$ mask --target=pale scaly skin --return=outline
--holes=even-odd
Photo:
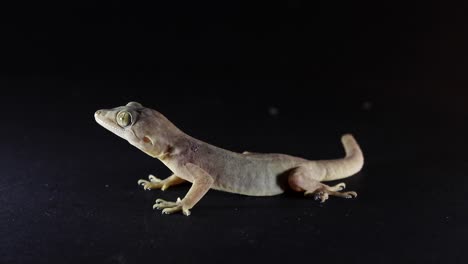
[[[328,186],[320,182],[342,179],[355,174],[362,168],[364,160],[359,146],[352,135],[348,134],[342,137],[342,142],[347,155],[342,159],[313,161],[282,154],[266,154],[245,152],[241,154],[222,149],[191,137],[180,130],[160,113],[135,102],[131,102],[124,106],[96,111],[95,116],[96,121],[105,128],[124,139],[147,154],[162,161],[174,174],[163,181],[150,174],[149,180],[139,180],[138,184],[142,185],[145,190],[158,189],[164,190],[171,186],[187,181],[192,183],[191,188],[183,199],[172,202],[157,199],[153,208],[162,209],[163,213],[168,214],[181,211],[186,215],[190,215],[190,211],[210,188],[235,193],[253,196],[268,196],[280,194],[289,189],[311,195],[324,202],[330,195],[347,198],[357,197],[356,192],[341,192],[345,187],[345,183],[340,183],[334,186]]]

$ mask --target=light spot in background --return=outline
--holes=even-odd
[[[362,109],[366,111],[370,111],[372,109],[373,105],[373,103],[369,101],[364,101],[362,104]]]
[[[268,111],[269,115],[273,116],[277,116],[279,113],[279,109],[275,107],[272,106],[268,108]]]

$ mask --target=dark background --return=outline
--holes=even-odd
[[[354,3],[288,1],[260,3],[223,2],[184,2],[128,6],[118,1],[70,7],[52,4],[5,9],[0,31],[3,46],[0,61],[0,81],[2,105],[2,123],[0,131],[0,263],[134,263],[147,262],[238,263],[283,262],[464,263],[468,236],[466,147],[468,100],[466,72],[468,68],[466,7],[435,1],[419,4]],[[210,191],[192,211],[192,216],[163,215],[151,208],[156,198],[175,199],[185,195],[190,185],[175,186],[166,191],[145,192],[135,182],[151,173],[164,178],[171,173],[163,165],[96,124],[92,114],[98,109],[123,105],[129,101],[137,101],[164,114],[185,132],[199,139],[233,151],[278,152],[314,159],[338,158],[344,154],[339,139],[342,133],[353,133],[363,149],[366,161],[362,172],[346,180],[348,189],[358,191],[359,197],[353,200],[332,198],[324,204],[292,194],[263,198]]]

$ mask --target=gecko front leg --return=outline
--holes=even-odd
[[[152,175],[149,175],[149,181],[145,180],[142,179],[138,180],[138,184],[142,186],[144,190],[160,189],[163,191],[167,189],[168,187],[179,184],[180,184],[186,181],[174,174],[163,180],[160,179]]]
[[[181,211],[186,216],[190,215],[190,209],[194,207],[198,202],[208,191],[211,187],[214,181],[212,177],[204,170],[198,166],[191,163],[186,163],[185,167],[189,177],[193,179],[193,183],[191,187],[186,195],[182,200],[179,197],[176,202],[171,202],[160,199],[157,199],[155,205],[154,203],[153,209],[162,209],[162,214],[170,214]]]

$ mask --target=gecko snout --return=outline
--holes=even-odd
[[[106,115],[107,111],[103,110],[105,109],[99,109],[101,110],[97,110],[94,114],[95,119],[103,119]]]
[[[102,110],[97,110],[94,114],[94,116],[96,120],[97,122],[98,120],[98,122],[103,120],[104,119],[106,115],[106,111],[101,109]]]

